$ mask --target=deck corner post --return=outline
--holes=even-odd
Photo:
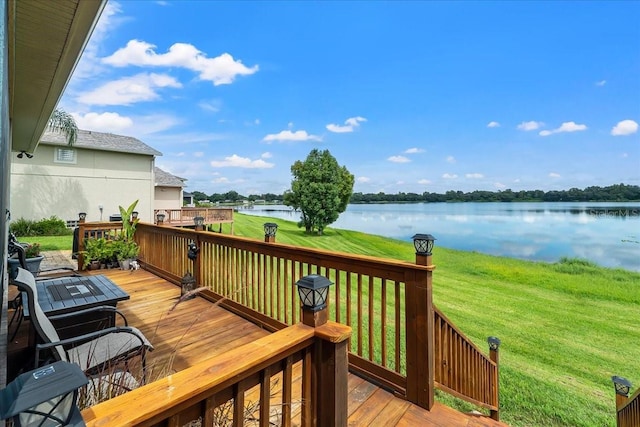
[[[493,395],[494,393],[497,410],[490,410],[490,418],[499,421],[500,420],[499,413],[499,349],[501,342],[499,338],[492,336],[488,338],[489,349],[490,351],[489,355],[491,361],[495,362],[496,366],[496,371],[495,378],[491,381],[495,384],[492,391]]]
[[[312,356],[312,373],[311,386],[312,392],[311,411],[312,425],[346,427],[348,416],[348,345],[351,334],[351,327],[333,322],[327,321],[327,307],[315,312],[303,307],[302,321],[305,325],[314,327],[316,340]]]
[[[416,253],[416,264],[429,267],[427,271],[415,271],[406,281],[405,303],[406,319],[406,351],[407,381],[407,399],[412,402],[428,410],[432,408],[434,403],[435,371],[434,314],[432,292],[432,271],[436,267],[432,265],[432,253]]]
[[[84,239],[85,233],[85,220],[83,219],[78,222],[77,249],[76,257],[77,259],[77,270],[82,272],[84,264],[84,245],[85,237]]]

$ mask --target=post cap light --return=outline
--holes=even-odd
[[[328,290],[329,286],[333,284],[329,279],[323,276],[313,274],[311,275],[307,275],[296,282],[300,299],[304,308],[315,312],[326,308],[327,304]]]
[[[264,232],[265,236],[267,236],[271,237],[275,236],[277,231],[278,225],[275,223],[267,222],[269,223],[264,223],[263,228],[264,226]]]
[[[138,218],[139,214],[139,212],[137,211],[133,211],[132,214],[132,219],[134,219],[134,220]]]
[[[612,379],[615,388],[616,394],[623,396],[628,397],[632,386],[631,382],[625,378],[616,376],[613,376]]]
[[[160,223],[164,222],[165,216],[166,216],[165,213],[157,213],[156,218],[158,223]]]
[[[490,350],[494,351],[498,351],[499,347],[501,343],[500,339],[496,337],[492,336],[491,336],[487,339],[489,346]]]
[[[417,255],[431,255],[434,244],[436,238],[429,234],[417,234],[412,237]]]
[[[54,363],[20,375],[4,389],[0,391],[0,419],[13,418],[14,426],[51,425],[84,425],[82,418],[76,404],[78,395],[78,388],[82,387],[89,382],[79,365],[62,361]]]
[[[86,219],[87,213],[85,212],[81,212],[77,215],[79,215],[79,219],[80,221],[84,221]]]
[[[196,227],[200,227],[204,225],[204,217],[200,216],[196,216],[195,218],[194,216],[194,223]]]

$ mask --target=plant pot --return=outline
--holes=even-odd
[[[26,259],[26,264],[27,270],[31,272],[35,276],[37,276],[40,269],[41,263],[45,256],[41,255],[39,256]],[[20,263],[19,259],[13,258],[9,258],[7,261],[9,269],[9,277],[14,280],[17,275],[18,267],[20,267]]]
[[[100,261],[91,261],[89,265],[89,269],[92,270],[99,270],[100,268]]]
[[[121,261],[120,262],[120,268],[123,270],[129,270],[130,268],[130,264],[131,260],[129,259],[125,259]]]

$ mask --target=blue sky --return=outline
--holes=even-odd
[[[292,163],[304,159],[313,148],[326,149],[356,177],[354,191],[378,193],[540,189],[549,190],[623,183],[640,185],[640,2],[418,2],[339,2],[110,1],[59,105],[74,115],[80,128],[134,136],[163,153],[156,165],[187,180],[187,190],[212,194],[234,190],[242,194],[281,193],[290,187]]]

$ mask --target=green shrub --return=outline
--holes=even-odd
[[[39,221],[29,220],[22,218],[12,222],[10,225],[10,231],[18,237],[39,236],[60,236],[72,234],[74,232],[67,228],[65,221],[55,216],[51,216],[50,218],[46,218]]]

